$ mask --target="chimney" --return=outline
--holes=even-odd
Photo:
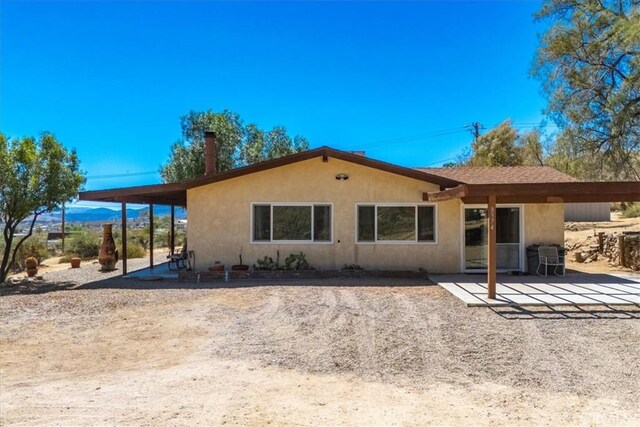
[[[205,148],[204,152],[205,156],[205,175],[211,175],[217,173],[217,154],[216,137],[216,133],[212,131],[205,131],[204,136],[205,144]]]

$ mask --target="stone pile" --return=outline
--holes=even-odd
[[[630,268],[637,271],[640,270],[640,235],[611,234],[603,236],[603,244],[602,253],[608,260],[610,265],[615,266],[622,266]]]
[[[581,263],[589,263],[598,260],[599,250],[599,246],[590,246],[588,247],[581,247],[579,251],[575,252],[575,258],[576,262]]]

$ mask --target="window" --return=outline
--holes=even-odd
[[[331,205],[323,204],[253,204],[253,242],[264,242],[293,241],[300,242],[332,242]]]
[[[400,205],[396,206],[388,205],[358,205],[357,210],[357,242],[435,242],[435,206],[429,205]]]

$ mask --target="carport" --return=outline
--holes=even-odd
[[[497,254],[496,231],[496,206],[499,202],[503,204],[514,203],[575,203],[598,202],[617,202],[640,201],[640,182],[554,182],[552,183],[533,183],[463,184],[436,192],[423,193],[423,200],[434,202],[443,201],[457,198],[466,204],[486,204],[488,212],[488,222],[487,233],[488,251],[486,286],[482,293],[486,293],[486,297],[491,300],[497,300],[497,279],[496,264]]]

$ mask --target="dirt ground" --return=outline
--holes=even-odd
[[[221,287],[165,281],[146,283],[110,278],[81,289],[26,295],[8,295],[0,298],[0,416],[2,425],[450,425],[500,425],[504,424],[569,425],[639,425],[640,416],[640,308],[578,310],[535,312],[467,308],[438,286],[408,281],[305,282],[271,287],[263,282],[242,282],[243,287]]]
[[[607,222],[569,222],[565,223],[565,247],[572,248],[572,247],[582,245],[586,247],[598,244],[597,232],[604,232],[607,234],[619,233],[627,231],[635,231],[640,232],[640,217],[636,218],[624,218],[620,216],[618,212],[613,212],[611,216],[611,221]],[[574,270],[592,273],[597,272],[631,272],[631,269],[610,265],[607,259],[603,257],[599,257],[598,261],[587,263],[579,263],[575,262],[574,254],[576,251],[570,250],[566,258],[566,262],[567,268]]]

